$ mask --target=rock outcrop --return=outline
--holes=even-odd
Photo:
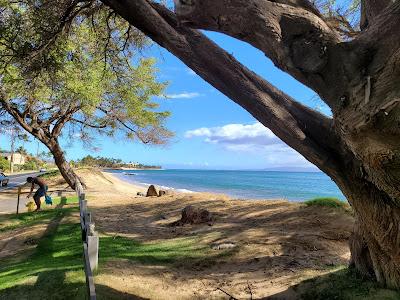
[[[158,197],[159,195],[158,187],[157,189],[156,186],[152,185],[150,185],[147,191],[146,196],[147,197]]]

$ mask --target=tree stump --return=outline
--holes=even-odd
[[[214,217],[212,213],[205,209],[203,209],[190,205],[185,207],[182,211],[182,215],[181,219],[171,224],[171,226],[182,226],[186,224],[202,224],[206,223],[210,224],[214,221]]]

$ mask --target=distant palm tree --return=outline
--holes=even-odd
[[[17,148],[16,151],[16,152],[21,154],[24,155],[28,155],[28,153],[26,149],[22,146],[21,146]]]

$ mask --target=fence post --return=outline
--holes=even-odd
[[[87,238],[88,250],[90,266],[91,271],[94,272],[94,270],[96,270],[98,266],[98,259],[99,243],[99,239],[98,235],[89,235]]]
[[[16,214],[18,215],[19,213],[19,209],[20,199],[21,191],[21,187],[18,187],[18,193],[17,206],[17,210]]]
[[[87,208],[87,200],[85,200],[85,195],[82,186],[78,180],[76,187],[76,192],[79,199],[80,217],[81,228],[84,253],[84,263],[86,279],[88,295],[89,300],[96,300],[95,286],[94,284],[93,271],[97,268],[98,264],[98,257],[99,239],[98,235],[94,232],[94,224],[91,223],[91,215]]]

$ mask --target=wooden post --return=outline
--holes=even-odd
[[[18,192],[17,207],[17,211],[16,213],[18,216],[19,212],[19,207],[20,201],[21,187],[18,188]]]
[[[88,299],[92,300],[96,300],[96,296],[94,280],[92,271],[90,267],[89,257],[87,244],[85,243],[83,243],[84,251],[84,263],[85,273],[88,295]]]
[[[88,253],[89,257],[90,268],[93,273],[97,268],[98,266],[98,262],[99,242],[99,236],[95,235],[91,236],[87,236]]]

